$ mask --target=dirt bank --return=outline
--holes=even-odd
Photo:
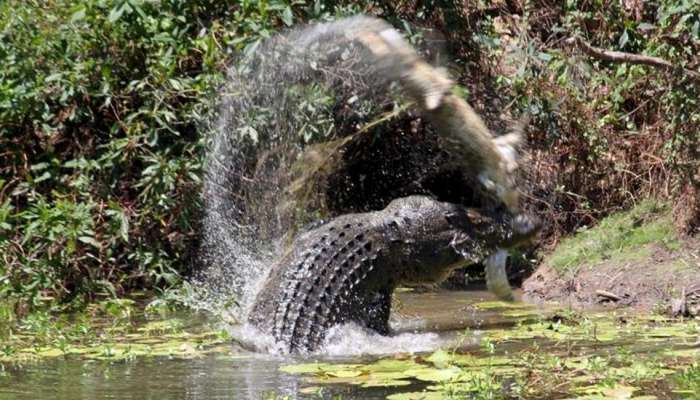
[[[596,226],[561,242],[554,251],[547,255],[535,273],[522,283],[525,300],[536,302],[553,301],[578,307],[604,306],[613,307],[627,306],[677,315],[700,315],[700,238],[677,238],[672,227],[672,218],[665,207],[647,202],[630,211],[606,219]]]

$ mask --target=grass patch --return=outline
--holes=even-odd
[[[700,364],[694,363],[683,371],[674,377],[675,387],[674,392],[684,399],[696,399],[700,394]]]
[[[651,252],[649,244],[660,244],[671,250],[676,250],[680,247],[680,243],[674,232],[672,214],[668,206],[651,200],[645,200],[630,210],[612,215],[604,219],[597,225],[589,229],[581,230],[573,236],[562,241],[551,255],[546,258],[545,262],[560,272],[571,272],[577,270],[580,266],[593,264],[605,259],[634,259],[649,256]]]

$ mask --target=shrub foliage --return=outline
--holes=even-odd
[[[16,297],[35,305],[47,297],[65,300],[84,295],[119,295],[129,288],[174,285],[187,267],[187,256],[195,243],[199,199],[198,195],[207,116],[211,111],[211,94],[223,77],[224,64],[232,51],[242,50],[296,19],[293,9],[284,2],[93,0],[69,1],[11,0],[0,3],[0,148],[3,154],[0,158],[0,296]]]
[[[504,113],[513,116],[528,113],[535,116],[529,138],[532,147],[531,198],[536,208],[550,216],[550,236],[576,228],[648,194],[677,198],[688,212],[688,222],[698,217],[699,82],[680,69],[699,71],[700,5],[693,0],[662,0],[654,3],[598,0],[460,2],[435,0],[399,2],[343,2],[263,0],[224,1],[208,0],[7,0],[0,3],[0,181],[0,298],[10,298],[17,306],[36,306],[44,302],[120,295],[133,288],[165,288],[177,284],[188,269],[189,256],[196,247],[200,206],[199,191],[208,126],[218,87],[233,53],[255,51],[258,41],[296,23],[365,11],[384,17],[413,36],[412,25],[438,29],[447,40],[453,69],[481,111],[488,111],[490,104],[480,104],[481,93],[491,93],[502,101]],[[664,58],[679,67],[677,71],[594,59],[565,44],[569,37],[579,37],[596,47]]]

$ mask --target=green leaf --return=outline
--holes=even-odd
[[[51,178],[51,174],[47,171],[48,172],[45,172],[41,175],[33,180],[34,183],[39,183],[43,181],[45,181]]]
[[[647,31],[652,31],[656,29],[656,26],[652,24],[644,22],[641,22],[637,27],[637,29],[644,32]]]
[[[459,368],[454,367],[442,369],[436,368],[429,368],[421,368],[409,370],[405,372],[406,375],[414,377],[419,380],[423,381],[434,382],[439,382],[448,381],[454,379],[460,375],[461,371]]]
[[[387,400],[442,400],[446,398],[445,393],[439,392],[431,392],[426,391],[422,392],[417,392],[397,393],[387,396]]]
[[[447,365],[451,362],[452,356],[446,351],[440,348],[424,360],[431,362],[437,366],[443,366]]]
[[[112,8],[108,17],[108,21],[111,23],[114,23],[118,21],[124,13],[125,11],[130,10],[129,4],[125,2],[118,6]]]
[[[618,45],[620,49],[623,49],[627,43],[629,39],[629,37],[626,29],[621,36],[619,40],[619,41]]]
[[[29,168],[33,171],[37,171],[45,169],[50,165],[46,162],[42,162],[33,165]]]
[[[602,392],[607,398],[617,400],[626,400],[631,398],[633,393],[638,389],[630,386],[623,386],[619,385],[621,386],[616,386],[612,388],[603,389]]]
[[[86,11],[85,7],[79,7],[78,9],[74,11],[71,15],[70,22],[73,23],[77,22],[84,19],[86,16]]]
[[[283,11],[281,16],[283,23],[287,26],[291,26],[293,23],[293,14],[291,8],[292,7],[287,6]]]
[[[319,373],[323,371],[323,367],[327,368],[331,368],[332,364],[311,363],[309,364],[305,364],[289,365],[280,367],[279,370],[286,373],[293,374],[298,374]]]
[[[77,238],[80,242],[91,245],[98,249],[101,248],[101,244],[94,238],[89,236],[81,236]]]

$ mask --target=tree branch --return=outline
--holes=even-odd
[[[573,45],[579,48],[588,55],[594,58],[606,61],[621,63],[639,64],[652,66],[670,71],[675,71],[680,70],[692,79],[699,80],[700,76],[698,72],[691,70],[682,68],[668,61],[661,58],[617,51],[612,51],[592,46],[579,37],[570,37],[564,42],[569,45]]]

